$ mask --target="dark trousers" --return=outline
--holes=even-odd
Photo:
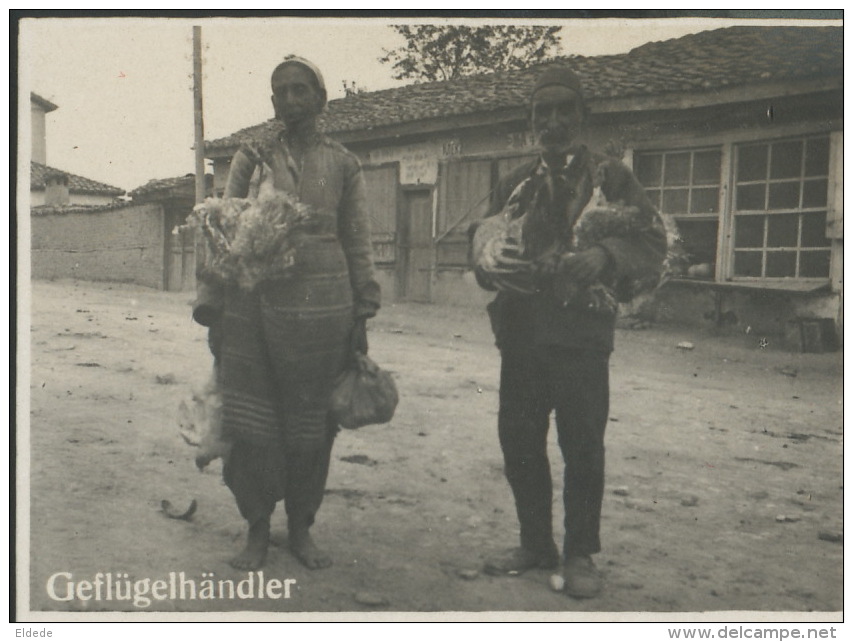
[[[551,346],[541,346],[531,349],[503,349],[502,354],[498,431],[505,462],[505,472],[514,495],[521,532],[521,546],[543,555],[553,555],[555,548],[552,531],[552,478],[546,447],[551,411],[555,412],[558,441],[565,465],[563,496],[565,519],[564,558],[595,553],[600,550],[599,530],[604,481],[604,435],[609,409],[609,354]]]
[[[260,446],[241,440],[236,441],[228,459],[223,468],[224,481],[234,495],[241,514],[251,525],[261,519],[269,519],[278,501],[283,498],[289,526],[307,527],[313,524],[315,515],[323,501],[334,439],[338,429],[334,421],[328,421],[326,439],[316,447],[286,450],[283,445],[273,446]]]

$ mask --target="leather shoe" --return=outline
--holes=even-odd
[[[600,594],[603,582],[599,573],[595,567],[590,556],[575,556],[567,559],[564,564],[564,573],[565,585],[564,590],[569,596],[577,598],[592,598]]]
[[[558,563],[558,556],[556,551],[551,554],[541,554],[521,547],[517,547],[510,550],[501,555],[488,560],[484,566],[484,573],[491,575],[518,575],[529,569],[554,569]]]

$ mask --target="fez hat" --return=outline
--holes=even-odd
[[[541,73],[531,93],[530,101],[532,106],[533,99],[537,91],[549,86],[563,86],[575,92],[579,98],[583,121],[588,118],[588,112],[585,99],[583,93],[580,78],[569,67],[561,66],[551,66]]]
[[[322,74],[317,66],[309,60],[294,55],[290,55],[274,69],[271,75],[271,83],[273,78],[278,71],[288,65],[293,64],[298,65],[309,71],[314,77],[317,90],[320,94],[322,100],[321,109],[326,106],[327,98],[327,92]]]
[[[580,79],[570,68],[562,66],[553,66],[546,69],[539,77],[531,93],[531,97],[538,91],[543,88],[548,86],[557,85],[565,87],[573,91],[578,94],[583,102],[583,93]]]

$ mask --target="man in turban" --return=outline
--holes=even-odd
[[[259,139],[242,145],[232,159],[224,197],[255,197],[266,188],[288,192],[309,208],[311,222],[291,240],[296,249],[293,273],[285,278],[264,280],[249,292],[233,283],[226,283],[201,270],[194,319],[208,328],[222,397],[223,433],[235,442],[223,468],[224,479],[249,527],[246,548],[230,562],[238,569],[257,569],[264,563],[270,539],[270,518],[277,502],[284,499],[290,550],[307,568],[329,567],[332,559],[315,545],[309,531],[323,498],[333,442],[338,427],[328,414],[335,381],[354,351],[367,352],[366,321],[380,306],[380,290],[373,276],[372,251],[363,175],[358,159],[341,145],[318,133],[316,120],[327,100],[322,73],[308,60],[291,56],[276,67],[271,76],[272,100],[277,126]]]

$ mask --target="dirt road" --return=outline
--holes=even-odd
[[[409,304],[387,305],[370,328],[371,355],[395,374],[402,398],[392,424],[341,432],[336,443],[326,498],[314,530],[316,539],[334,555],[334,567],[314,572],[303,569],[284,547],[284,511],[276,511],[265,578],[290,579],[290,598],[200,599],[202,579],[245,581],[226,561],[240,548],[246,530],[215,461],[203,474],[194,470],[194,452],[177,436],[175,415],[179,400],[206,377],[211,362],[203,329],[190,323],[187,293],[165,293],[129,286],[64,281],[32,284],[30,433],[19,432],[19,464],[30,468],[30,607],[35,611],[275,611],[484,612],[549,611],[571,620],[595,612],[840,611],[842,607],[842,480],[841,355],[792,354],[758,346],[756,337],[714,338],[704,331],[670,327],[619,332],[611,367],[612,405],[607,437],[607,482],[602,525],[603,550],[596,560],[607,586],[598,599],[579,601],[550,591],[547,572],[530,572],[515,578],[494,578],[475,573],[489,553],[514,545],[518,532],[496,435],[498,356],[483,312]],[[77,599],[89,595],[98,572],[128,582],[163,580],[150,606],[134,605],[133,600]],[[196,583],[196,599],[173,597],[163,586],[179,572]],[[160,509],[163,498],[183,509],[196,499],[199,508],[190,521],[167,519]],[[554,480],[562,479],[554,434],[550,439]],[[696,344],[692,352],[675,348],[685,339]],[[556,500],[555,523],[562,522],[562,508]]]

